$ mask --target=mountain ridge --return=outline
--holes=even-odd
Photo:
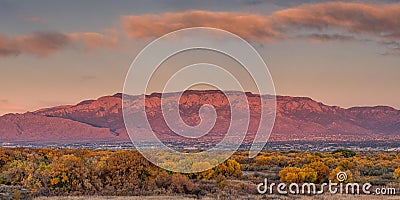
[[[308,140],[312,141],[319,140],[323,141],[332,140],[336,141],[381,140],[395,140],[400,139],[400,110],[387,106],[369,106],[345,108],[337,106],[330,106],[306,97],[276,96],[276,119],[273,131],[271,136],[271,140],[283,141],[288,140]],[[28,141],[39,143],[49,141],[57,142],[58,138],[61,142],[100,141],[130,141],[123,122],[122,111],[122,92],[109,96],[102,96],[95,100],[85,100],[73,105],[66,105],[40,109],[35,111],[21,114],[7,114],[0,117],[0,142]],[[221,139],[229,127],[230,109],[226,96],[219,90],[207,90],[203,91],[191,90],[184,92],[180,100],[181,116],[184,122],[193,126],[199,124],[198,108],[205,104],[212,104],[217,110],[217,122],[207,137],[202,138],[203,141],[217,141]],[[166,124],[160,109],[161,93],[153,93],[146,96],[146,113],[154,132],[166,141],[179,141],[184,140],[175,135]],[[246,92],[246,96],[249,103],[251,120],[245,142],[251,142],[259,126],[260,106],[259,95]],[[167,93],[163,95],[168,103],[180,93]],[[140,107],[142,102],[134,101],[134,106]],[[244,106],[239,102],[232,106]],[[138,96],[129,96],[135,100]],[[187,142],[194,142],[192,139]],[[43,138],[48,139],[43,142]],[[145,131],[141,129],[137,131]]]

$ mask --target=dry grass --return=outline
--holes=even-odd
[[[34,199],[37,200],[143,200],[191,200],[195,198],[184,197],[182,196],[135,196],[125,197],[105,196],[84,196],[74,197],[70,196],[68,197],[39,197]]]
[[[259,200],[263,199],[286,200],[360,200],[358,199],[367,200],[395,200],[400,199],[400,196],[390,196],[368,195],[342,195],[338,194],[334,195],[330,195],[324,194],[326,195],[308,196],[293,196],[271,195],[252,195],[240,198],[231,198],[236,200],[245,199],[252,199]],[[78,197],[39,197],[34,199],[39,200],[192,200],[197,198],[193,198],[181,196],[143,196],[123,197],[101,196],[80,196]],[[217,198],[205,197],[201,200],[222,199],[231,199],[229,198]]]

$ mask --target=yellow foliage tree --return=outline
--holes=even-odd
[[[301,170],[300,168],[294,167],[286,167],[280,171],[279,174],[280,180],[281,182],[292,183],[296,183],[300,182],[299,174]]]
[[[392,174],[394,174],[394,178],[396,179],[400,178],[400,167],[396,169],[395,169],[394,173]]]
[[[317,176],[316,181],[322,183],[320,182],[324,182],[328,177],[330,172],[329,169],[330,168],[323,163],[323,162],[318,161],[314,162],[310,163],[312,164],[306,165],[306,167],[311,168],[317,173]]]

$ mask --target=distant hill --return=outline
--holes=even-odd
[[[350,141],[373,140],[400,140],[400,111],[390,107],[381,106],[371,107],[355,107],[346,109],[335,106],[329,106],[305,97],[276,96],[277,104],[276,122],[270,139],[276,141],[300,140],[311,141]],[[0,142],[66,143],[106,141],[110,142],[129,141],[122,118],[122,94],[116,94],[112,96],[105,96],[95,100],[87,100],[75,105],[62,106],[41,109],[36,111],[22,114],[8,114],[0,117]],[[180,99],[181,116],[188,125],[197,125],[200,120],[197,112],[202,104],[209,104],[215,107],[218,117],[215,125],[209,134],[201,139],[205,141],[216,141],[222,138],[228,129],[231,115],[228,101],[222,92],[211,90],[206,91],[186,91]],[[162,116],[160,107],[161,101],[161,94],[156,93],[146,96],[146,112],[154,131],[166,141],[175,141],[183,139],[173,134],[166,124]],[[251,142],[258,127],[260,112],[259,94],[246,93],[251,109],[251,120],[248,134],[245,141]],[[169,93],[164,101],[168,103],[177,93]],[[137,108],[144,102],[137,101]]]

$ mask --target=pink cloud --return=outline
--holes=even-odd
[[[68,46],[71,42],[70,38],[66,35],[61,33],[51,32],[38,32],[23,36],[17,36],[15,40],[19,48],[22,53],[27,53],[39,56],[46,56],[55,52]]]
[[[203,26],[204,27],[210,27],[222,29],[232,32],[248,39],[261,40],[265,41],[274,38],[279,37],[279,33],[274,30],[272,26],[272,21],[268,18],[261,15],[244,13],[226,12],[194,11],[187,11],[179,13],[166,13],[158,15],[143,15],[139,16],[135,15],[128,16],[124,16],[122,20],[125,31],[128,37],[133,38],[156,37],[172,31],[184,28]]]
[[[47,21],[39,17],[28,17],[24,19],[27,21],[34,22],[42,23],[40,24],[45,24],[46,22]]]
[[[93,49],[106,48],[112,48],[116,47],[119,41],[119,38],[115,36],[106,36],[106,35],[94,32],[83,32],[81,33],[74,33],[69,35],[71,39],[75,40],[74,41],[83,43],[84,47],[89,50]]]
[[[21,35],[10,37],[0,33],[0,56],[16,56],[20,54],[26,54],[33,55],[38,57],[42,57],[50,55],[62,50],[72,47],[78,47],[82,46],[86,50],[93,50],[103,48],[107,49],[115,47],[118,43],[118,38],[111,36],[107,36],[103,34],[99,33],[91,32],[83,32],[71,33],[67,34],[55,32],[35,32],[30,34],[25,35]]]
[[[20,49],[19,49],[17,44],[15,40],[13,38],[7,37],[7,36],[0,33],[0,56],[6,56],[17,55],[20,53]]]
[[[264,15],[248,13],[228,12],[215,12],[195,10],[175,13],[169,13],[146,15],[136,15],[124,16],[122,20],[125,31],[128,37],[133,38],[156,37],[175,30],[191,27],[202,26],[218,28],[227,30],[247,39],[258,41],[293,38],[297,32],[304,30],[313,31],[321,34],[323,30],[336,31],[334,34],[310,35],[313,40],[318,40],[325,41],[337,39],[342,41],[352,38],[339,36],[338,32],[345,32],[349,34],[358,35],[363,34],[374,37],[389,39],[400,39],[400,4],[387,4],[382,6],[359,3],[336,2],[328,2],[302,5],[297,7],[277,11],[269,15]]]
[[[379,37],[400,39],[400,4],[392,4],[381,6],[358,3],[332,2],[325,2],[327,3],[310,4],[275,12],[272,16],[275,26],[282,30],[305,29],[312,29],[316,30],[329,29],[335,29],[342,30],[357,34],[366,34]]]
[[[215,12],[199,10],[191,10],[183,12],[122,16],[122,26],[109,32],[78,32],[74,33],[40,32],[17,36],[7,36],[0,33],[0,56],[9,56],[23,54],[28,54],[40,57],[46,56],[68,48],[89,50],[117,48],[120,38],[119,32],[121,27],[128,38],[139,38],[157,37],[172,31],[184,28],[203,26],[223,29],[234,33],[246,39],[254,41],[268,41],[290,39],[305,39],[322,42],[331,41],[352,41],[364,37],[368,37],[380,42],[392,42],[400,39],[400,4],[393,4],[375,5],[356,2],[346,2],[335,1],[302,5],[287,9],[280,10],[268,15],[238,12]],[[43,20],[34,16],[30,21],[38,21]]]

